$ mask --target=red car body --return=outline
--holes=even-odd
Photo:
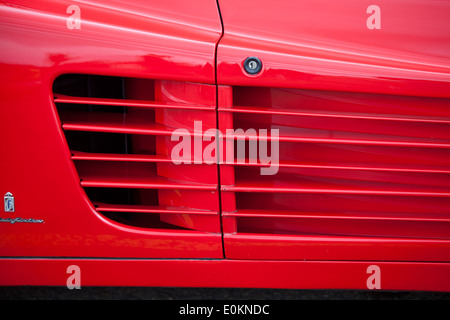
[[[5,210],[0,211],[0,285],[66,285],[69,265],[80,269],[82,286],[167,286],[366,289],[450,291],[450,25],[448,21],[450,3],[446,1],[295,1],[142,1],[105,1],[7,0],[0,4],[1,51],[0,122],[0,193],[4,196]],[[200,121],[204,130],[279,130],[279,167],[274,175],[260,175],[265,164],[247,156],[226,162],[174,164],[170,156],[178,141],[170,138],[176,128],[195,136],[191,146],[204,155],[215,133],[205,140],[195,140],[196,123]],[[217,142],[216,157],[235,141],[275,141],[250,133]],[[246,58],[258,57],[261,70],[254,75],[245,71]]]

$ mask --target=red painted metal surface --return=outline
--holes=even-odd
[[[216,213],[214,232],[176,229],[146,229],[118,224],[97,212],[80,186],[80,179],[71,158],[86,169],[87,176],[84,185],[104,185],[112,182],[103,175],[108,166],[120,166],[117,156],[111,155],[103,167],[93,171],[88,164],[101,160],[94,153],[89,160],[77,158],[78,152],[72,155],[67,145],[53,100],[52,84],[59,75],[73,73],[177,81],[189,81],[214,84],[215,75],[214,60],[215,44],[222,33],[216,3],[207,1],[197,9],[182,1],[146,2],[100,1],[78,4],[81,11],[81,29],[68,29],[67,20],[72,15],[66,13],[69,3],[58,1],[5,1],[0,6],[1,47],[6,48],[0,55],[2,78],[0,93],[1,98],[0,133],[8,147],[2,148],[0,160],[0,191],[2,195],[10,191],[15,197],[16,209],[14,213],[1,212],[0,217],[43,219],[44,223],[0,223],[0,256],[86,257],[223,258],[219,219]],[[205,192],[202,198],[207,206],[219,203],[208,195],[214,187],[171,181],[167,176],[141,183],[140,171],[144,166],[136,154],[130,166],[138,176],[126,175],[117,183],[123,186],[165,187],[175,186],[180,188],[195,185],[195,189],[206,189],[207,191],[185,191],[198,197]],[[129,99],[121,106],[152,112],[162,107],[185,109],[182,102],[155,101],[132,91],[147,92],[138,85],[145,80],[130,84]],[[157,132],[149,130],[149,126],[121,125],[118,129],[104,118],[94,124],[88,119],[76,118],[83,122],[63,125],[72,129],[88,129],[82,125],[87,124],[101,131],[105,126],[113,131],[125,131],[138,127],[138,132],[170,134],[173,129],[168,125],[161,124]],[[190,103],[189,109],[211,110],[214,116],[215,97],[205,90],[198,90]],[[113,99],[92,99],[57,96],[56,103],[102,105],[117,105],[118,101]],[[164,215],[173,216],[169,203],[159,202]],[[145,163],[151,167],[162,163],[147,156]],[[197,210],[193,210],[193,215],[203,217]],[[139,110],[133,116],[139,122]],[[149,209],[144,206],[129,211]],[[206,99],[213,102],[209,106],[204,104]]]
[[[83,285],[118,285],[367,289],[368,267],[373,264],[381,268],[381,290],[450,290],[450,30],[446,13],[450,8],[446,1],[377,1],[381,11],[381,29],[367,29],[368,5],[356,0],[334,1],[217,1],[204,0],[197,3],[182,1],[79,1],[80,29],[73,25],[70,3],[52,0],[26,1],[10,0],[0,3],[1,54],[0,134],[3,138],[0,154],[0,194],[13,193],[16,212],[0,212],[0,285],[66,285],[68,265],[80,265]],[[260,169],[271,165],[246,157],[219,164],[172,164],[171,152],[178,142],[170,139],[175,128],[187,129],[177,136],[193,136],[192,149],[199,143],[201,153],[216,134],[209,132],[206,138],[195,130],[194,121],[201,121],[204,129],[279,129],[279,167],[275,175],[260,175]],[[92,81],[104,81],[104,87],[121,78],[121,98],[88,91],[78,94],[57,91],[69,74]],[[238,141],[273,142],[275,137],[237,133],[223,142],[224,152]],[[249,55],[262,59],[262,72],[256,75],[246,75],[242,64]],[[74,137],[99,139],[93,150],[82,150]],[[104,137],[125,137],[125,152],[118,152],[114,142],[103,145]],[[9,222],[15,218],[44,220],[40,223]],[[128,199],[124,203],[114,190],[127,191]]]
[[[354,0],[335,2],[326,0],[314,1],[286,1],[281,5],[274,1],[262,3],[255,0],[245,1],[219,1],[225,32],[218,49],[218,84],[253,86],[262,86],[395,94],[418,96],[449,97],[449,75],[450,27],[445,19],[450,6],[446,1],[430,2],[417,0],[377,1],[376,5],[380,8],[381,29],[369,30],[366,23],[371,15],[366,12],[371,3]],[[243,62],[247,56],[258,56],[264,65],[260,74],[249,76],[244,73]]]
[[[231,1],[221,2],[221,10],[225,31],[217,52],[219,96],[218,105],[220,131],[242,128],[246,133],[235,134],[235,139],[271,143],[278,140],[279,165],[275,175],[261,175],[260,169],[269,166],[247,156],[221,166],[222,209],[225,255],[230,259],[311,260],[339,260],[450,261],[449,167],[450,123],[449,25],[444,23],[443,11],[450,9],[447,3],[426,4],[420,1],[380,1],[376,4],[381,10],[381,29],[371,30],[366,25],[368,4],[350,0],[337,3],[327,1],[267,3]],[[242,64],[247,56],[257,56],[262,62],[262,71],[256,75],[247,75]],[[259,129],[279,129],[279,137],[258,137]],[[243,12],[252,11],[251,18]]]
[[[349,262],[341,261],[310,261],[212,260],[137,260],[129,259],[113,260],[91,259],[55,259],[51,261],[44,259],[1,259],[0,267],[9,277],[1,278],[1,285],[42,285],[65,286],[68,278],[67,268],[72,265],[80,266],[80,281],[82,290],[84,284],[88,286],[163,286],[269,288],[339,289],[343,288],[367,290],[367,284],[371,273],[367,269],[373,265],[378,266],[381,274],[380,281],[380,290],[410,290],[447,291],[450,284],[448,275],[450,266],[444,263],[402,262],[356,261]]]

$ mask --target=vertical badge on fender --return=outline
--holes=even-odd
[[[4,196],[4,211],[7,212],[14,212],[15,210],[14,202],[14,198],[12,194],[9,192],[7,192]]]

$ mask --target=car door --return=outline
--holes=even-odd
[[[228,149],[236,150],[221,166],[221,193],[225,256],[232,259],[448,261],[450,256],[450,26],[447,21],[450,4],[444,1],[391,1],[363,2],[355,0],[335,1],[256,1],[218,0],[225,30],[217,51],[217,80],[219,88],[219,128],[222,133],[229,130]]]
[[[55,1],[51,0],[29,1],[14,0],[0,3],[2,85],[0,90],[1,114],[0,135],[9,141],[2,149],[0,161],[0,190],[7,206],[0,218],[0,255],[6,257],[74,257],[143,258],[223,258],[219,205],[217,167],[200,164],[173,164],[170,149],[177,143],[171,133],[181,128],[183,137],[193,131],[194,121],[202,121],[205,126],[216,126],[215,51],[222,29],[215,1],[199,1],[197,7],[186,1]]]

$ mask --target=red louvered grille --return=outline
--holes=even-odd
[[[426,252],[434,245],[448,248],[450,236],[450,99],[442,99],[327,91],[224,86],[219,89],[219,108],[220,130],[279,129],[279,162],[277,174],[262,176],[260,170],[264,165],[257,159],[236,159],[221,166],[221,186],[225,251],[232,258],[329,259],[363,259],[386,258],[407,259],[411,253],[428,260]],[[445,250],[436,249],[436,255],[444,260],[448,258]],[[333,255],[333,250],[351,248],[345,253]],[[398,246],[387,255],[383,251],[388,246]],[[267,244],[280,250],[263,250]],[[402,249],[405,244],[412,245],[407,253]],[[372,245],[378,246],[371,256]],[[257,136],[249,138],[262,142]]]
[[[223,228],[225,253],[228,258],[281,259],[327,259],[447,261],[450,232],[450,103],[448,99],[309,90],[218,86],[218,117],[216,122],[216,86],[169,81],[71,75],[58,78],[54,85],[55,102],[81,185],[96,211],[117,222],[135,227],[220,233]],[[220,168],[220,191],[217,166],[204,163],[178,164],[172,162],[171,151],[178,142],[170,138],[175,129],[186,129],[185,134],[195,136],[195,121],[201,121],[203,131],[218,126],[225,139]],[[271,163],[261,159],[261,142],[265,142]],[[276,166],[276,173],[263,175],[261,169]],[[250,154],[250,141],[256,142],[257,153]],[[194,160],[196,139],[191,140],[193,153],[187,156]],[[225,157],[230,148],[235,152],[232,160]],[[270,135],[273,128],[278,130],[278,137]],[[238,146],[243,140],[245,156]],[[202,153],[205,148],[207,138],[201,142]],[[267,136],[260,135],[262,128],[269,132]],[[267,246],[276,247],[281,250],[267,250]],[[227,129],[234,131],[232,136],[226,135]],[[276,139],[277,149],[271,145]]]
[[[134,227],[162,229],[185,229],[216,233],[220,231],[217,167],[204,164],[176,165],[171,161],[171,149],[176,142],[170,139],[174,130],[181,128],[192,131],[193,120],[216,125],[215,96],[216,86],[189,83],[166,81],[97,76],[65,75],[56,80],[54,86],[55,102],[72,156],[73,161],[80,178],[80,183],[97,212],[117,222]]]

